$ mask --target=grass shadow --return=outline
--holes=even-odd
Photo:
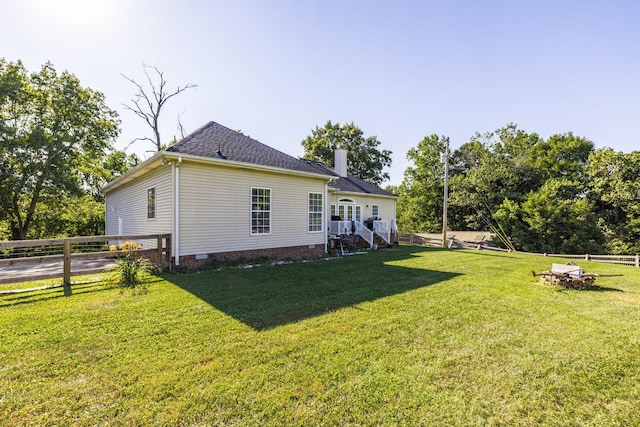
[[[72,294],[68,296],[65,295],[63,287],[59,287],[36,290],[20,293],[4,295],[0,297],[0,307],[11,306],[45,301],[55,299],[71,297],[75,294],[81,294],[101,292],[113,286],[108,285],[103,282],[93,282],[95,283],[77,285],[72,284],[71,289]]]
[[[121,286],[109,280],[97,280],[88,282],[72,283],[70,295],[66,295],[63,287],[59,286],[48,288],[30,290],[18,293],[0,295],[0,308],[5,307],[34,303],[63,298],[72,298],[76,295],[104,292]],[[163,279],[156,275],[150,275],[145,281],[145,285],[151,285],[159,282]]]
[[[256,330],[264,330],[310,318],[343,308],[432,285],[451,279],[459,274],[434,270],[389,265],[389,261],[395,261],[412,257],[417,252],[432,251],[432,249],[412,247],[408,248],[373,252],[364,255],[304,263],[260,267],[248,269],[235,269],[180,275],[166,275],[166,279],[204,301]]]
[[[584,290],[595,292],[619,292],[624,293],[625,291],[621,289],[610,287],[596,285],[592,285],[588,287]]]
[[[621,289],[609,287],[600,286],[596,285],[587,286],[583,288],[576,288],[566,287],[560,284],[544,284],[542,285],[550,286],[554,286],[557,288],[557,292],[603,292],[601,293],[608,292],[625,293],[625,291]]]

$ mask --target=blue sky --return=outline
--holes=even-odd
[[[149,133],[140,119],[121,108],[136,92],[120,73],[141,81],[143,62],[163,70],[170,87],[192,82],[199,87],[172,100],[162,118],[162,135],[165,141],[178,134],[177,117],[189,133],[212,120],[247,134],[292,156],[302,156],[301,140],[328,120],[343,123],[354,121],[367,136],[376,135],[384,148],[393,151],[390,184],[400,184],[407,165],[406,152],[428,134],[448,135],[455,149],[476,134],[494,130],[512,122],[523,130],[544,136],[568,132],[590,139],[597,146],[628,152],[640,149],[640,2],[619,0],[547,1],[392,1],[234,0],[222,1],[110,0],[0,0],[0,56],[10,61],[21,59],[29,70],[36,71],[45,61],[51,61],[58,71],[67,70],[76,75],[83,85],[104,93],[111,108],[119,110],[123,129],[115,147],[124,148],[131,139]],[[130,148],[144,158],[152,145],[138,144]]]

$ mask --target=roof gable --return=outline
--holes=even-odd
[[[309,173],[330,175],[327,171],[322,172],[300,159],[288,155],[231,129],[212,121],[192,133],[165,151],[169,152],[192,155],[201,157],[232,161]]]

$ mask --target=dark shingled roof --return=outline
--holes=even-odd
[[[331,176],[332,173],[317,168],[305,161],[288,155],[240,133],[212,121],[192,133],[165,151],[246,163],[301,172],[320,174]]]
[[[304,160],[309,164],[315,167],[321,173],[328,173],[338,178],[338,179],[329,183],[329,188],[340,191],[347,192],[397,197],[398,196],[377,186],[352,175],[348,175],[347,177],[340,177],[335,171],[333,167],[329,166],[322,162],[311,160]]]

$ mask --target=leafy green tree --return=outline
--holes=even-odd
[[[51,63],[45,63],[39,72],[28,73],[21,62],[12,63],[0,59],[0,172],[0,221],[8,221],[12,239],[26,239],[34,221],[46,206],[55,206],[67,198],[81,197],[100,181],[95,179],[98,170],[112,148],[112,142],[118,134],[118,124],[117,113],[106,106],[103,94],[88,88],[83,88],[75,76],[67,72],[58,73]]]
[[[607,252],[617,254],[640,253],[640,150],[629,153],[616,152],[609,148],[597,150],[591,153],[587,170],[589,181],[589,197],[594,203],[600,218],[600,225],[607,237]]]
[[[565,134],[558,134],[550,136],[546,141],[541,140],[532,147],[531,158],[533,166],[539,175],[543,180],[552,179],[557,179],[570,177],[572,180],[586,183],[586,167],[589,161],[589,156],[594,150],[594,146],[592,142],[584,138],[575,136],[570,132]]]
[[[445,139],[434,134],[422,139],[415,148],[410,149],[407,154],[407,159],[414,164],[405,170],[403,180],[398,190],[400,197],[397,204],[398,228],[404,231],[438,232],[442,230],[442,217],[444,184],[443,180],[444,168],[440,158],[445,149]]]
[[[485,230],[490,226],[487,222],[491,215],[489,207],[486,203],[486,196],[478,191],[479,179],[483,176],[477,172],[483,164],[490,161],[491,152],[477,139],[473,139],[453,152],[450,158],[450,167],[449,196],[448,223],[453,230]]]
[[[502,128],[482,135],[476,134],[469,143],[465,144],[453,154],[454,166],[452,171],[450,200],[452,212],[459,211],[463,217],[458,216],[456,226],[462,229],[486,228],[496,208],[506,199],[521,202],[528,192],[539,187],[543,181],[540,171],[536,169],[532,154],[534,147],[542,140],[536,133],[530,134],[518,129],[513,123]]]
[[[601,253],[604,236],[598,226],[592,203],[583,195],[584,189],[582,184],[565,179],[549,179],[538,189],[530,192],[522,203],[506,199],[496,210],[495,217],[518,250],[543,253]]]
[[[571,133],[555,135],[545,140],[535,133],[524,132],[513,124],[508,125],[495,131],[477,135],[450,155],[450,185],[448,217],[450,226],[462,230],[476,230],[494,227],[505,232],[518,249],[537,252],[590,253],[602,251],[605,240],[597,213],[604,208],[612,218],[607,222],[615,224],[618,218],[625,227],[609,226],[608,235],[616,235],[630,243],[640,228],[634,228],[640,190],[631,177],[639,177],[638,165],[626,158],[617,160],[616,167],[607,162],[605,156],[598,162],[601,166],[587,172],[594,148],[592,142]],[[406,231],[439,231],[442,193],[442,170],[436,159],[443,148],[436,145],[436,138],[430,137],[409,152],[408,157],[414,163],[407,171],[399,192],[398,211],[399,225]],[[621,171],[615,181],[610,180],[617,174],[606,174],[610,168]],[[618,196],[601,197],[615,188]]]
[[[356,126],[353,122],[342,126],[338,123],[333,124],[330,120],[322,127],[316,126],[311,135],[304,139],[301,143],[304,149],[304,158],[321,161],[334,167],[335,149],[342,148],[348,150],[347,167],[348,173],[371,183],[378,185],[389,179],[389,174],[382,169],[391,165],[391,151],[378,149],[380,143],[376,136],[365,137],[362,130]]]

